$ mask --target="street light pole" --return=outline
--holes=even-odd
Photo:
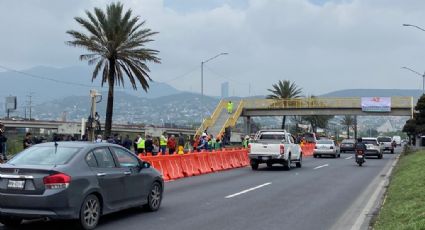
[[[226,55],[229,53],[223,52],[222,52],[206,60],[201,62],[201,101],[201,106],[199,107],[203,108],[203,99],[204,95],[203,84],[204,86],[203,81],[204,83],[203,74],[204,64],[222,55]],[[203,122],[203,112],[201,108],[201,125]]]
[[[201,97],[205,96],[204,95],[203,90],[203,70],[204,64],[222,55],[226,55],[229,53],[223,52],[221,53],[216,55],[206,60],[201,62]]]
[[[410,68],[406,67],[402,67],[400,68],[408,70],[422,77],[423,79],[422,81],[423,85],[422,90],[424,96],[425,93],[425,71],[424,74],[422,74]]]
[[[403,26],[409,27],[413,27],[423,31],[425,32],[425,29],[424,29],[421,27],[415,25],[409,24],[403,24]]]
[[[423,78],[423,95],[425,95],[425,71],[424,74],[421,74],[418,72],[406,67],[401,67],[403,68],[411,71],[419,75]],[[418,26],[411,24],[401,24],[404,26],[409,27],[413,27],[420,30],[425,32],[425,29],[419,26]]]

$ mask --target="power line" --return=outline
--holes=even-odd
[[[225,77],[221,74],[217,72],[206,66],[203,67],[205,68],[215,75],[221,78],[225,79],[229,81],[232,81],[236,83],[241,84],[249,85],[249,83],[244,82],[233,79],[226,77]]]
[[[169,80],[161,81],[161,83],[168,83],[179,79],[185,77],[190,74],[196,70],[197,70],[201,67],[197,66],[191,69],[191,70],[187,72],[177,76]]]
[[[0,69],[1,68],[8,71],[17,73],[28,76],[33,78],[46,80],[62,84],[71,85],[73,85],[83,87],[93,88],[94,86],[71,82],[60,80],[55,79],[43,76],[32,74],[21,71],[7,67],[0,65]]]

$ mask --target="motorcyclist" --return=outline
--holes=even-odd
[[[363,151],[363,155],[365,153],[367,148],[365,144],[362,142],[362,138],[358,138],[354,148],[355,148],[355,153],[356,151],[355,157],[356,155],[356,161],[357,159],[357,151]]]

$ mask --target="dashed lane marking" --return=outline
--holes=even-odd
[[[259,185],[255,187],[250,188],[234,194],[226,196],[225,198],[227,199],[232,198],[236,196],[238,196],[251,191],[258,189],[262,187],[267,186],[272,184],[273,183],[270,182],[266,183]]]
[[[325,165],[318,166],[314,168],[314,170],[318,169],[329,166],[328,164],[323,164]]]
[[[354,156],[350,156],[344,159],[348,159],[346,160],[351,159],[354,158],[352,157]]]

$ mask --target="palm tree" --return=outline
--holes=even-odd
[[[80,60],[87,60],[89,65],[96,64],[92,75],[92,82],[100,73],[102,77],[101,85],[107,82],[108,88],[108,94],[105,124],[105,136],[110,136],[111,132],[113,110],[114,92],[114,85],[124,86],[124,76],[127,76],[134,90],[137,90],[137,82],[147,92],[151,79],[148,74],[150,71],[146,63],[149,62],[160,63],[160,58],[156,57],[159,51],[151,49],[145,47],[146,43],[153,41],[151,37],[158,33],[144,27],[145,21],[140,21],[138,16],[133,17],[131,8],[123,13],[123,6],[120,2],[107,5],[105,12],[98,8],[94,8],[94,13],[86,11],[87,20],[80,17],[74,17],[75,21],[85,29],[87,33],[71,30],[67,31],[67,34],[71,35],[74,40],[66,42],[69,46],[81,47],[88,51],[88,53],[80,55]]]
[[[280,81],[276,84],[272,84],[273,89],[268,89],[272,94],[268,95],[267,98],[270,99],[288,99],[297,98],[301,97],[302,89],[300,88],[293,81],[292,83],[288,80],[278,80]],[[287,116],[283,116],[281,128],[285,130],[286,117]]]
[[[347,128],[347,139],[351,138],[350,137],[349,133],[350,129],[350,127],[351,127],[355,124],[355,120],[353,116],[347,115],[345,115],[342,119],[341,124],[346,126]]]

